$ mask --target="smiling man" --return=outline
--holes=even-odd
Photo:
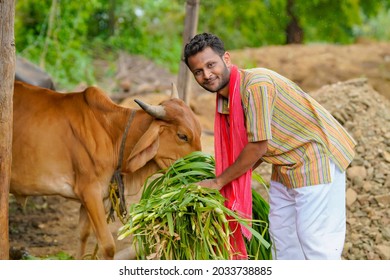
[[[223,42],[214,34],[205,33],[196,35],[185,47],[184,59],[199,85],[208,91],[216,93],[215,139],[216,178],[199,182],[201,186],[220,190],[227,199],[226,206],[238,212],[245,218],[251,218],[252,211],[251,188],[251,171],[264,161],[273,165],[270,186],[270,233],[275,247],[273,259],[340,259],[344,245],[346,216],[345,211],[345,170],[353,159],[355,142],[342,126],[333,118],[331,114],[293,82],[277,73],[266,68],[239,69],[232,63],[229,52],[225,51]],[[236,223],[229,223],[234,235],[231,239],[232,251],[232,259],[247,259],[243,235],[250,239],[250,232]]]

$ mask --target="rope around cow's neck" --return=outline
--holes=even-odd
[[[108,217],[107,222],[110,220],[115,221],[114,211],[124,225],[125,219],[127,215],[126,205],[124,191],[124,186],[123,179],[121,173],[123,158],[123,154],[127,136],[130,127],[135,114],[135,110],[132,110],[131,114],[129,117],[122,139],[119,155],[117,167],[111,179],[110,184],[110,188],[109,195],[111,203],[110,213]]]

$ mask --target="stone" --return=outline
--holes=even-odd
[[[346,192],[346,202],[347,206],[351,206],[357,199],[357,194],[352,188],[348,188]]]
[[[372,189],[372,183],[369,181],[365,181],[367,182],[364,182],[363,186],[363,190],[366,192],[370,192]]]
[[[390,245],[378,245],[376,246],[375,247],[375,252],[379,255],[381,259],[385,260],[389,260],[390,258]]]
[[[390,153],[386,151],[383,151],[382,153],[382,157],[383,157],[385,161],[390,163]]]
[[[353,166],[347,169],[347,176],[352,179],[356,177],[360,177],[364,180],[366,178],[367,174],[366,168],[363,166]]]
[[[377,202],[379,203],[387,206],[390,205],[390,194],[386,194],[382,195],[378,195],[374,197]]]

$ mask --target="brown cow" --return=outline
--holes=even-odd
[[[143,110],[126,108],[115,104],[97,87],[90,87],[82,92],[64,94],[20,82],[15,82],[14,99],[13,156],[10,192],[19,198],[36,195],[58,195],[80,201],[80,221],[81,237],[80,256],[84,255],[87,239],[92,227],[105,259],[113,259],[115,252],[115,242],[106,222],[107,202],[110,180],[117,167],[120,156],[120,148],[126,125],[130,125],[124,147],[121,172],[124,176],[127,195],[140,194],[140,189],[145,179],[156,171],[167,167],[176,160],[193,151],[201,150],[200,125],[191,109],[180,99],[172,98],[155,107],[136,100]],[[137,197],[132,200],[137,201]]]

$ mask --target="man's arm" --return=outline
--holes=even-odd
[[[260,158],[267,152],[267,140],[256,142],[249,142],[243,149],[235,162],[230,166],[219,176],[214,179],[205,180],[198,183],[201,186],[220,190],[223,186],[227,184],[233,180],[239,177],[253,167],[258,166]]]
[[[255,170],[263,161],[261,157],[254,165],[252,168],[252,170]]]

